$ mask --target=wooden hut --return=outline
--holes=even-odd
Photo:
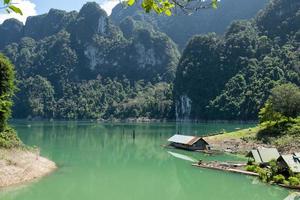
[[[257,148],[259,149],[252,150],[248,153],[247,157],[251,158],[256,162],[254,163],[261,164],[266,164],[272,160],[276,160],[281,156],[276,148]]]
[[[293,154],[286,155],[282,155],[278,158],[277,162],[280,169],[280,171],[284,172],[288,172],[290,170],[294,173],[300,173],[300,153],[295,153]]]
[[[210,149],[209,145],[204,139],[200,137],[193,136],[179,135],[177,134],[168,139],[168,142],[170,142],[170,145],[174,147],[192,151],[199,150],[208,150]]]

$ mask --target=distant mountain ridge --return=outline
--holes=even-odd
[[[184,14],[179,11],[173,17],[168,17],[161,15],[159,16],[153,13],[147,14],[143,11],[138,2],[132,7],[125,8],[124,5],[119,4],[113,8],[112,13],[109,17],[115,24],[119,25],[128,17],[136,21],[142,22],[141,26],[147,27],[151,26],[156,30],[167,34],[180,48],[184,48],[185,45],[192,36],[198,34],[204,34],[210,32],[215,32],[222,35],[233,20],[250,19],[261,9],[265,6],[268,0],[255,0],[251,1],[243,0],[222,0],[219,4],[219,8],[216,10],[201,10],[190,15]],[[61,29],[66,29],[68,32],[80,13],[76,12],[77,11],[69,12],[55,9],[51,9],[48,13],[28,18],[25,26],[16,20],[12,19],[6,20],[0,27],[0,34],[6,36],[0,39],[0,49],[6,45],[13,42],[18,42],[23,37],[30,37],[36,40],[58,33]],[[103,15],[108,16],[103,9]]]
[[[264,8],[269,0],[221,0],[219,3],[218,9],[205,9],[195,12],[190,15],[183,13],[179,8],[177,12],[174,11],[174,16],[169,17],[152,13],[145,13],[141,8],[139,2],[132,7],[124,8],[123,4],[119,4],[113,8],[110,18],[117,24],[121,23],[126,17],[130,17],[135,20],[144,22],[142,23],[152,25],[155,29],[165,33],[182,49],[191,37],[198,34],[205,34],[211,32],[215,32],[220,35],[224,33],[233,20],[249,19],[255,16],[259,10]]]

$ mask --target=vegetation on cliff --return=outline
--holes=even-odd
[[[1,44],[9,44],[3,47],[3,52],[9,57],[16,66],[19,91],[16,96],[13,117],[18,118],[45,118],[68,119],[105,119],[139,117],[163,118],[170,117],[172,102],[172,82],[175,77],[175,73],[180,54],[175,44],[164,34],[152,29],[146,29],[142,27],[134,26],[127,32],[120,27],[113,24],[97,3],[86,3],[79,12],[67,12],[51,9],[48,14],[28,18],[26,25],[21,27],[21,37],[14,43],[10,43],[14,38],[3,38]],[[0,28],[4,31],[6,26],[11,26],[17,22],[13,20],[8,20]],[[135,23],[133,20],[127,23]]]
[[[266,9],[259,13],[255,20],[234,22],[229,28],[224,37],[218,37],[214,35],[197,36],[192,39],[184,51],[177,69],[174,90],[175,101],[179,111],[186,101],[182,101],[183,96],[189,100],[191,108],[189,114],[189,118],[194,119],[255,120],[268,97],[272,88],[283,83],[293,83],[300,86],[300,55],[299,50],[300,40],[299,14],[300,2],[296,0],[273,0]],[[282,27],[281,29],[273,28],[275,27]]]
[[[117,15],[118,5],[110,18],[96,3],[86,3],[79,12],[68,12],[52,9],[46,14],[29,18],[24,26],[15,20],[7,20],[0,27],[0,33],[4,35],[0,40],[0,47],[5,55],[9,57],[16,67],[19,91],[15,97],[14,117],[19,118],[95,119],[132,118],[138,117],[213,120],[257,120],[258,112],[264,105],[273,87],[285,83],[293,83],[300,86],[300,52],[299,13],[300,3],[296,0],[274,0],[252,20],[233,22],[223,37],[213,33],[193,37],[185,49],[181,58],[175,43],[164,33],[160,32],[154,24],[130,14],[134,6],[124,10]]]
[[[0,147],[9,148],[19,146],[21,143],[16,133],[8,124],[8,120],[11,115],[12,99],[16,88],[15,87],[15,78],[14,80],[15,75],[13,66],[7,58],[1,54],[0,55]]]

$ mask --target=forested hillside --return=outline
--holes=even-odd
[[[26,25],[12,19],[5,21],[0,27],[0,49],[12,62],[16,67],[19,90],[15,98],[13,117],[18,118],[92,119],[122,119],[142,117],[160,119],[182,119],[213,120],[217,119],[230,120],[253,120],[257,119],[259,109],[263,106],[272,88],[281,83],[291,82],[300,85],[300,0],[273,0],[264,10],[258,13],[253,20],[234,21],[223,36],[213,33],[192,37],[181,56],[176,44],[170,38],[167,31],[155,26],[155,22],[163,26],[167,19],[174,27],[176,23],[189,24],[188,20],[184,23],[179,22],[189,16],[163,17],[159,18],[152,15],[134,14],[136,7],[123,10],[116,16],[119,6],[115,8],[111,18],[95,3],[86,3],[79,12],[68,12],[52,9],[46,14],[28,18]],[[223,13],[227,4],[225,0],[219,11],[202,11],[194,16],[192,24],[202,25],[202,21],[195,17],[207,14],[213,18],[218,16],[217,12],[222,12],[222,21],[210,24],[217,31],[236,11],[235,4],[228,0],[228,4],[233,5],[230,17]],[[181,31],[189,30],[200,33],[211,29],[189,29],[178,26]],[[257,0],[248,10],[255,11],[260,7]],[[239,12],[246,14],[246,6],[243,4]],[[182,33],[179,31],[171,31],[170,33]],[[185,39],[188,35],[178,37]]]
[[[186,13],[179,9],[175,11],[173,17],[162,16],[158,16],[154,13],[146,13],[140,9],[140,5],[138,3],[133,6],[124,9],[124,5],[120,4],[114,8],[110,17],[115,23],[122,23],[125,18],[129,17],[140,22],[145,26],[151,26],[160,31],[165,33],[177,43],[181,49],[184,48],[189,39],[196,34],[205,34],[211,32],[215,32],[222,35],[233,20],[248,19],[254,17],[259,10],[265,7],[268,1],[269,0],[220,0],[217,10],[211,9],[203,9],[197,12],[194,12],[190,14]]]
[[[39,118],[80,119],[98,119],[138,117],[165,118],[170,113],[172,102],[171,84],[175,77],[176,68],[180,55],[174,42],[164,34],[154,30],[140,27],[135,27],[123,34],[121,28],[113,24],[105,12],[95,3],[86,3],[79,13],[75,12],[68,13],[63,11],[51,9],[49,13],[29,18],[25,26],[15,20],[8,20],[1,25],[0,30],[5,37],[0,39],[1,48],[4,54],[9,57],[16,67],[19,91],[15,97],[14,117],[21,118],[28,117]]]
[[[258,112],[267,99],[272,88],[281,83],[291,82],[300,85],[300,0],[274,0],[261,12],[257,16],[254,20],[234,22],[229,28],[223,37],[219,37],[213,34],[194,37],[189,43],[185,49],[177,69],[174,93],[178,118],[209,119],[226,119],[231,120],[235,119],[244,120],[257,119]]]

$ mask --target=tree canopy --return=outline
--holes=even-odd
[[[289,83],[288,84],[284,84],[277,86],[276,87],[272,89],[271,94],[266,104],[265,105],[263,112],[261,112],[262,118],[264,118],[264,120],[270,120],[278,118],[274,116],[279,116],[279,114],[286,117],[291,118],[295,118],[299,116],[300,116],[300,89],[297,85]]]
[[[188,13],[196,11],[200,9],[213,8],[217,8],[217,0],[165,0],[143,0],[139,1],[135,0],[128,0],[124,1],[126,2],[128,6],[132,6],[137,3],[140,3],[143,10],[147,13],[153,11],[158,14],[164,14],[168,16],[171,16],[174,9],[181,9],[183,12]]]

